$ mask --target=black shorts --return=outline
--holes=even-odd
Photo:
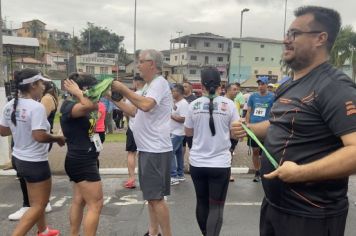
[[[17,172],[17,176],[24,179],[26,182],[33,183],[41,182],[47,180],[51,177],[51,173],[48,161],[33,162],[29,161],[24,161],[12,156],[12,164],[14,168]]]
[[[126,134],[127,139],[126,140],[126,151],[132,152],[136,152],[137,151],[137,147],[135,142],[132,130],[128,127]]]
[[[299,216],[285,213],[272,206],[264,199],[261,207],[260,222],[260,236],[310,236],[314,235],[321,236],[343,236],[344,234],[345,227],[347,215],[347,211],[341,215],[323,218],[315,218]]]
[[[183,147],[184,147],[188,144],[189,149],[190,149],[192,148],[193,136],[184,136],[183,143]]]
[[[81,153],[81,154],[77,152],[78,153],[67,153],[65,161],[65,170],[70,180],[76,183],[83,181],[87,181],[92,182],[100,181],[101,179],[99,172],[99,169],[98,154],[93,155],[89,155],[86,153]]]

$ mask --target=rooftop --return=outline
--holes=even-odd
[[[20,37],[12,36],[3,36],[3,45],[9,45],[22,46],[35,47],[39,47],[39,42],[37,38]]]
[[[187,43],[188,39],[191,38],[208,39],[216,39],[227,40],[229,39],[219,35],[217,35],[207,32],[204,33],[192,34],[191,34],[176,38],[170,40],[170,42],[175,43]]]
[[[278,40],[265,38],[251,37],[243,37],[241,40],[241,41],[253,42],[257,42],[270,43],[282,44],[283,42],[282,40]],[[239,41],[240,41],[240,39],[241,38],[232,38],[232,40]]]

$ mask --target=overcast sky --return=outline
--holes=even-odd
[[[283,39],[284,6],[285,0],[137,0],[137,48],[169,49],[169,40],[178,36],[177,31],[183,31],[182,35],[194,33],[209,32],[227,37],[239,37],[240,27],[240,11],[244,8],[250,8],[249,12],[244,13],[243,30],[243,36],[260,37],[275,39]],[[124,44],[129,52],[133,51],[134,0],[12,0],[2,0],[2,15],[8,24],[12,23],[13,28],[19,28],[21,22],[35,19],[39,19],[47,24],[47,29],[56,29],[72,33],[74,28],[75,35],[79,36],[80,32],[86,27],[86,22],[91,22],[99,26],[106,27],[116,33],[125,37]],[[331,7],[339,11],[344,25],[349,24],[356,28],[356,0],[288,0],[287,13],[287,27],[293,19],[293,11],[296,7],[304,5],[317,5]]]

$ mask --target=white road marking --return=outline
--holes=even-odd
[[[61,198],[53,204],[53,207],[62,207],[64,205],[65,201],[72,198],[71,196],[65,196]]]

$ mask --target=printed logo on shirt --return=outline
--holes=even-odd
[[[193,107],[193,110],[199,110],[201,105],[201,102],[196,102]]]
[[[227,111],[228,109],[228,104],[226,102],[222,102],[221,107],[222,112],[223,111]]]
[[[348,116],[356,114],[356,107],[352,101],[349,101],[345,103],[346,111],[346,115]]]
[[[207,110],[208,112],[209,108],[209,104],[211,103],[204,103],[203,108],[203,110]],[[214,111],[218,110],[218,105],[215,101],[213,104],[214,108],[213,109]]]

